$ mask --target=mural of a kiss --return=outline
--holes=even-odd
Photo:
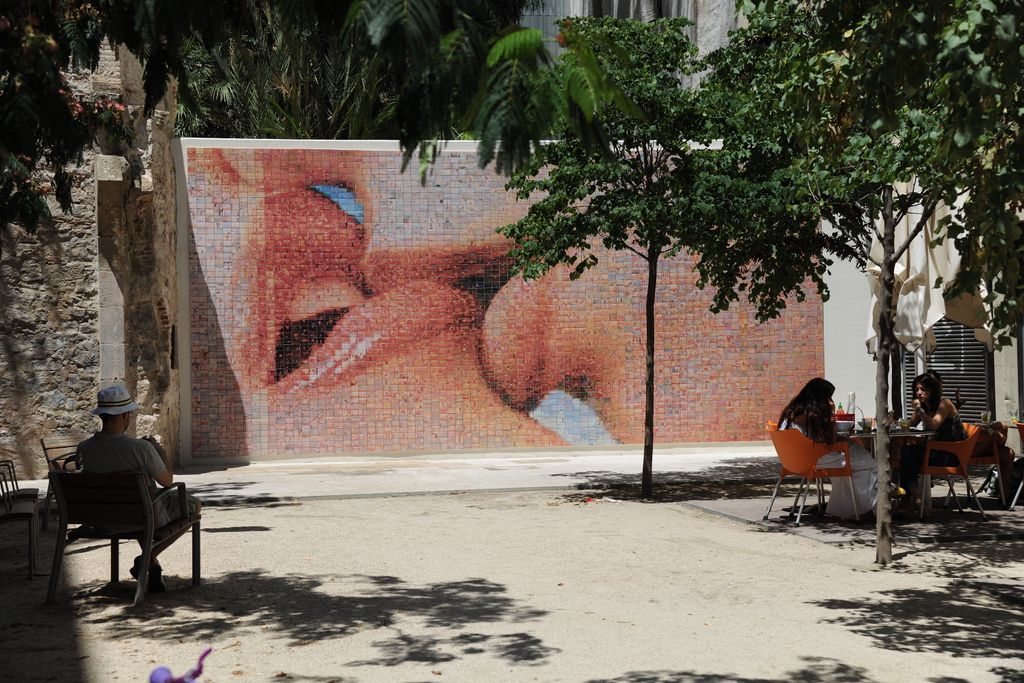
[[[266,458],[396,451],[519,448],[642,442],[644,263],[633,255],[599,252],[601,265],[574,283],[560,267],[534,283],[509,276],[508,243],[494,229],[523,215],[528,207],[503,189],[504,178],[478,167],[472,151],[443,154],[424,185],[413,168],[403,172],[398,150],[188,148],[188,172],[193,456]],[[754,420],[735,418],[776,409],[764,396],[792,396],[806,377],[822,371],[821,303],[794,304],[784,320],[759,326],[743,305],[715,317],[708,312],[709,296],[695,288],[690,258],[665,263],[659,281],[657,373],[658,418],[656,436],[662,442],[758,439]]]

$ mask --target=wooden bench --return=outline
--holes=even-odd
[[[192,585],[200,584],[200,514],[189,517],[185,485],[178,483],[153,494],[148,475],[129,473],[56,472],[49,473],[50,487],[56,496],[60,519],[46,603],[52,603],[55,598],[65,549],[68,542],[80,538],[110,539],[111,545],[111,587],[118,582],[119,542],[126,539],[139,541],[142,546],[142,557],[134,603],[142,605],[148,585],[148,571],[153,554],[165,548],[190,529],[192,533]],[[156,507],[167,496],[176,496],[180,517],[162,527],[156,527]],[[69,533],[68,524],[82,525]]]

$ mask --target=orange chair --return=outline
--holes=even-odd
[[[823,501],[821,478],[846,477],[851,490],[851,497],[855,498],[852,479],[853,472],[847,443],[820,444],[813,441],[796,429],[777,430],[769,428],[769,433],[780,462],[780,474],[774,488],[772,497],[763,519],[768,519],[784,477],[791,476],[800,477],[801,481],[793,507],[799,502],[799,509],[795,525],[799,527],[811,482],[816,483],[818,487],[819,507]],[[824,455],[840,451],[844,455],[842,467],[818,468],[818,462]],[[799,499],[803,492],[803,501]],[[789,516],[794,515],[791,509]]]
[[[1005,439],[1001,438],[993,431],[983,429],[976,447],[968,464],[970,466],[987,466],[991,468],[979,489],[983,491],[998,471],[1000,475],[1009,474],[1001,471],[1000,449]],[[1000,501],[1004,508],[1008,506],[1002,481],[998,481],[998,485]]]
[[[949,490],[959,510],[964,511],[953,488],[953,477],[962,477],[966,485],[969,499],[973,499],[983,520],[985,519],[985,514],[970,482],[968,467],[974,454],[982,443],[984,432],[975,425],[964,424],[968,437],[960,441],[945,441],[929,439],[919,474],[923,479],[921,492],[930,493],[931,476],[939,476],[945,478],[949,486]],[[949,452],[956,456],[959,463],[955,466],[947,466],[929,465],[932,450]],[[922,495],[919,513],[921,519],[925,518],[927,495]]]

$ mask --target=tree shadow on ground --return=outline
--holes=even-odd
[[[590,679],[586,683],[785,683],[789,682],[808,683],[865,683],[873,680],[867,674],[866,669],[845,663],[835,659],[822,657],[800,657],[804,665],[800,668],[789,672],[778,678],[749,677],[731,674],[721,674],[699,673],[691,671],[632,671],[615,678]],[[964,680],[945,678],[943,683],[968,683]]]
[[[633,482],[628,482],[609,487],[604,480],[596,480],[594,486],[580,485],[580,492],[565,493],[564,498],[569,501],[578,502],[587,498],[600,499],[607,498],[645,503],[674,503],[701,500],[755,498],[766,498],[771,496],[775,480],[769,482],[717,481],[694,480],[690,481],[658,482],[653,485],[652,498],[642,498],[639,477]],[[786,485],[780,487],[779,496],[782,501],[787,495],[791,500],[797,489],[796,485]],[[808,507],[811,503],[812,493],[808,498]]]
[[[988,572],[1005,568],[1015,568],[1024,565],[1024,539],[1010,539],[994,543],[990,541],[967,541],[957,544],[954,549],[946,547],[946,552],[937,553],[935,547],[925,546],[911,547],[904,549],[894,555],[895,562],[886,571],[911,574],[924,574],[952,579],[976,578],[980,567]],[[1024,601],[1024,580],[1021,584],[1020,598]]]
[[[297,500],[262,492],[246,492],[257,482],[247,481],[232,481],[228,482],[192,483],[187,485],[188,493],[200,499],[205,507],[215,507],[219,509],[235,509],[256,506],[263,508],[273,508],[300,504]]]
[[[589,494],[569,494],[568,498],[573,499],[581,497],[612,497],[620,499],[659,503],[718,498],[738,498],[770,496],[778,476],[779,468],[777,458],[754,458],[728,462],[696,472],[677,472],[655,473],[653,485],[653,497],[647,500],[641,497],[641,475],[607,471],[585,471],[555,475],[585,480],[576,488],[597,491]]]
[[[539,619],[547,613],[521,604],[507,594],[506,586],[481,578],[412,586],[395,576],[332,575],[322,577],[298,575],[274,576],[262,571],[231,572],[205,581],[198,587],[188,587],[187,580],[169,577],[167,594],[150,596],[141,610],[126,605],[135,585],[125,581],[112,592],[95,583],[64,594],[61,601],[70,601],[82,621],[119,638],[140,638],[158,641],[192,640],[209,643],[230,634],[244,638],[245,632],[271,629],[297,646],[343,638],[368,629],[381,629],[387,637],[372,643],[377,652],[372,658],[350,662],[348,666],[396,666],[406,662],[440,663],[475,655],[493,656],[511,665],[539,665],[558,651],[522,629],[522,624]],[[514,624],[510,633],[479,633],[479,625]]]
[[[835,616],[825,619],[826,623],[839,625],[874,642],[877,647],[896,652],[933,653],[956,657],[979,657],[1013,659],[1024,657],[1024,612],[1021,608],[1021,593],[1023,584],[986,579],[956,579],[944,581],[939,568],[941,586],[882,591],[860,599],[832,599],[813,601],[809,603],[834,611]],[[1022,680],[1022,672],[1016,671],[1016,678],[1006,680]],[[1001,677],[1006,673],[992,670]],[[1004,589],[993,591],[993,586]]]

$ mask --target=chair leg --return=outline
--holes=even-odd
[[[797,493],[790,511],[788,516],[791,518],[794,516],[793,510],[797,509],[800,502],[800,498],[802,493],[804,490],[805,483],[808,487],[810,483],[806,478],[802,478],[800,482]]]
[[[768,520],[772,508],[777,497],[781,482],[783,478],[781,473],[774,487],[772,497],[764,515],[762,520]]]
[[[964,476],[965,483],[968,490],[969,498],[972,497],[975,501],[976,506],[981,516],[983,521],[987,520],[986,519],[985,513],[981,505],[980,500],[977,495],[975,495],[970,481],[969,476]]]
[[[48,604],[53,604],[55,598],[61,570],[64,551],[67,543],[67,522],[62,518],[59,525],[55,548],[53,556],[46,602]]]
[[[1017,503],[1019,499],[1024,488],[1024,480],[1022,480],[1018,487],[1016,492],[1008,507],[1008,510],[1013,510]]]
[[[847,477],[848,483],[850,489],[851,497],[851,502],[853,507],[854,515],[854,520],[859,520],[860,512],[857,508],[856,499],[856,493],[853,481],[853,477]]]
[[[33,513],[28,521],[29,527],[29,578],[31,579],[35,574],[37,547],[37,519],[36,510],[33,506]]]
[[[200,585],[201,553],[201,533],[200,522],[196,522],[192,528],[192,574],[192,585]]]
[[[824,498],[823,483],[821,478],[816,480],[817,498],[817,504],[816,513],[820,516],[824,515],[824,507],[825,509]]]
[[[799,527],[801,520],[803,511],[806,503],[806,499],[809,492],[811,486],[811,482],[807,479],[807,485],[803,489],[803,497],[800,505],[795,524],[796,527]]]
[[[959,512],[963,513],[963,508],[955,491],[952,477],[947,476],[946,481],[949,487],[949,493],[947,497],[951,495]],[[968,484],[968,500],[972,498],[971,492],[971,488]],[[964,477],[965,481],[967,481],[969,477]]]
[[[48,484],[46,493],[44,498],[43,511],[43,516],[41,526],[44,531],[48,528],[48,518],[49,520],[51,501],[54,494],[50,489]]]
[[[918,519],[925,519],[925,502],[932,497],[932,475],[926,474],[921,477],[921,508],[918,512]]]
[[[985,478],[979,488],[979,490],[984,490],[989,483],[993,476],[993,474],[996,468],[992,467],[987,473]]]
[[[986,489],[999,469],[995,466],[990,468],[978,489],[979,492]],[[1003,489],[1002,482],[997,480],[997,487],[999,492],[1000,502],[1005,509],[1006,501]]]

